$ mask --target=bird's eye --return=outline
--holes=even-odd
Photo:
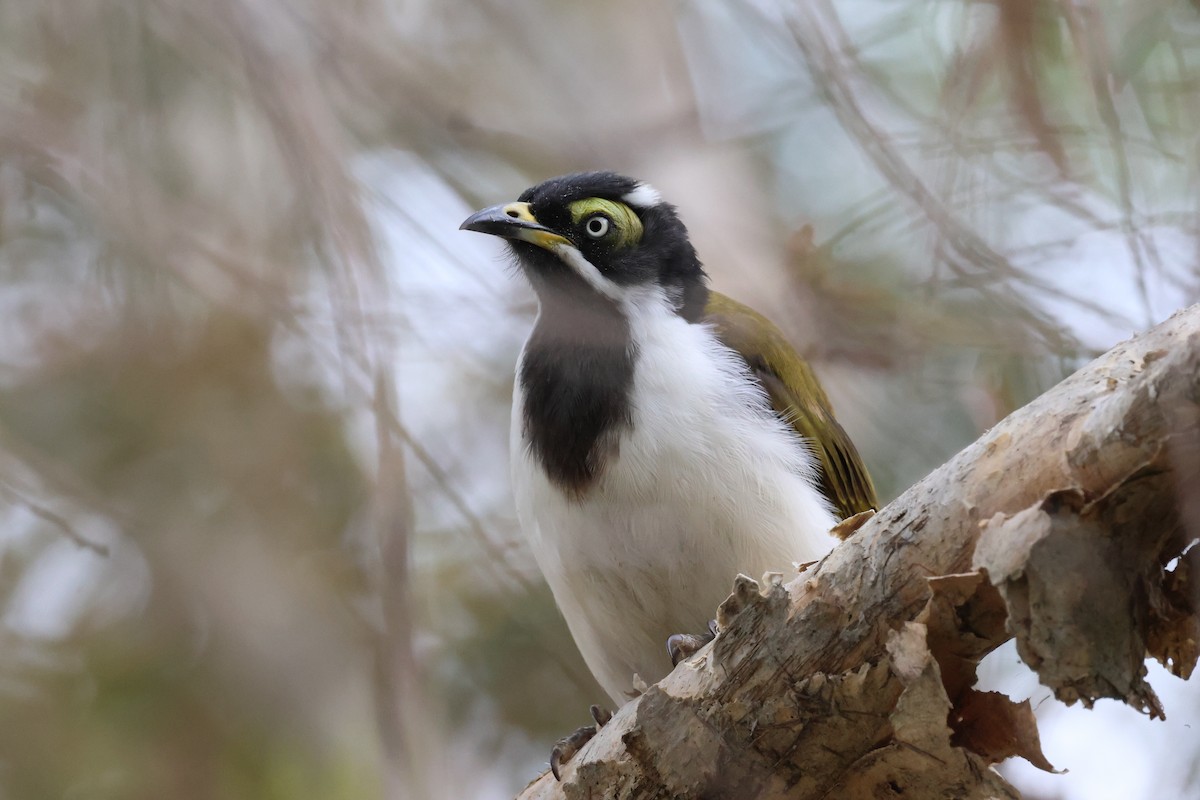
[[[610,220],[605,216],[597,214],[589,218],[585,224],[585,231],[591,237],[597,239],[601,238],[607,234],[610,227]]]

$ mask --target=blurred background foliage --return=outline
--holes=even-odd
[[[550,742],[584,722],[588,702],[601,701],[518,534],[507,486],[507,422],[513,363],[535,305],[494,242],[455,230],[471,209],[513,198],[527,185],[571,169],[614,168],[654,182],[680,208],[716,285],[776,318],[820,371],[843,419],[889,499],[1089,357],[1200,297],[1197,132],[1200,128],[1200,8],[1183,0],[763,0],[743,4],[464,0],[6,0],[0,21],[0,798],[509,797],[544,766]],[[989,674],[1039,702],[1048,757],[1071,775],[1043,777],[1018,764],[1005,769],[1030,796],[1134,798],[1200,792],[1200,696],[1158,676],[1170,719],[1155,725],[1119,708],[1062,713],[1003,653]]]

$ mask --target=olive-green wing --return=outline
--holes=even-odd
[[[767,319],[748,307],[716,292],[711,292],[705,311],[704,321],[712,325],[720,340],[743,357],[764,388],[775,411],[809,443],[820,465],[820,488],[843,518],[877,507],[875,489],[856,448],[834,416],[827,397],[811,368],[796,352],[776,326]]]

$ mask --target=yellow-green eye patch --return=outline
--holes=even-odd
[[[571,203],[568,207],[575,225],[588,219],[584,230],[590,235],[596,238],[606,237],[615,247],[622,248],[632,247],[639,242],[643,234],[643,226],[639,217],[630,207],[622,203],[599,198],[588,198]],[[593,223],[592,218],[601,215],[608,220],[608,226]]]

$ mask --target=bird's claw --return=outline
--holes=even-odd
[[[717,632],[717,625],[716,620],[710,620],[707,632],[703,634],[674,634],[667,639],[667,650],[673,666],[677,666],[680,662],[689,658],[706,645],[715,639]]]
[[[552,749],[550,757],[550,770],[557,781],[561,781],[560,767],[574,757],[583,746],[595,736],[599,729],[611,719],[613,713],[596,705],[591,705],[590,712],[595,724],[581,727],[569,735],[557,741]]]
[[[552,749],[549,762],[551,771],[556,781],[561,781],[561,775],[560,771],[561,765],[568,761],[589,741],[594,737],[598,730],[596,725],[582,726],[568,736],[557,741]]]

